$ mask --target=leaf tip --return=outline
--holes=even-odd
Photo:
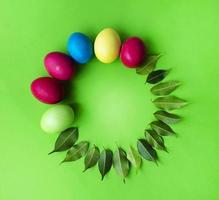
[[[50,155],[55,152],[57,151],[55,149],[53,150],[52,151],[47,154]]]
[[[165,146],[163,150],[167,153],[169,153],[169,152]]]
[[[86,172],[87,168],[85,168],[82,172],[84,172],[82,173]]]
[[[63,164],[63,163],[67,161],[64,160],[60,162],[59,165]]]

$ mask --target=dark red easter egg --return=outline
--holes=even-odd
[[[31,91],[34,97],[40,101],[44,103],[50,104],[54,104],[64,99],[64,89],[62,84],[57,80],[53,78],[49,77],[41,77],[36,79],[31,83]]]
[[[74,76],[76,71],[75,66],[75,64],[71,57],[61,52],[51,52],[47,54],[44,59],[44,64],[46,69],[51,76],[57,79],[62,80],[69,80]]]
[[[145,48],[144,43],[140,38],[136,37],[130,37],[123,43],[120,54],[120,58],[123,64],[128,67],[131,68],[135,68],[142,64],[144,61],[146,52]]]

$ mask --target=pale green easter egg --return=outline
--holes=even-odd
[[[54,133],[61,132],[70,127],[72,124],[74,120],[74,112],[72,108],[70,106],[66,105],[55,105],[47,110],[43,115],[41,119],[41,128],[47,133]]]

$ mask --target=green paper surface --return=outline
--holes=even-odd
[[[140,199],[163,200],[217,200],[219,196],[219,128],[218,107],[219,96],[218,87],[219,67],[218,62],[219,48],[219,2],[215,0],[192,0],[188,1],[160,0],[128,0],[124,1],[112,0],[108,1],[44,0],[0,0],[0,91],[1,97],[0,114],[0,200],[73,200],[99,200],[122,199],[129,200]],[[50,106],[39,102],[31,95],[29,86],[32,80],[38,77],[47,75],[43,65],[43,57],[50,51],[61,51],[66,52],[67,39],[72,32],[80,31],[94,39],[98,32],[106,27],[111,27],[117,30],[123,40],[129,36],[138,36],[144,39],[150,53],[160,53],[164,55],[158,63],[158,68],[172,70],[165,80],[178,80],[183,83],[173,94],[187,100],[189,105],[175,112],[183,117],[182,122],[172,126],[178,137],[171,137],[165,138],[165,144],[170,154],[160,151],[158,153],[160,160],[158,167],[153,163],[144,161],[142,169],[136,174],[134,169],[124,184],[113,168],[106,176],[102,182],[97,167],[90,169],[83,173],[83,160],[59,165],[65,156],[64,152],[47,155],[52,149],[57,135],[45,134],[40,128],[40,119],[42,115]],[[79,127],[80,132],[79,141],[88,140],[91,144],[95,144],[102,148],[111,148],[114,152],[117,145],[127,150],[130,144],[136,147],[137,138],[144,137],[144,130],[154,118],[152,113],[157,110],[152,103],[154,97],[150,92],[150,85],[144,83],[146,77],[135,74],[135,70],[125,68],[118,59],[113,64],[102,64],[95,58],[87,64],[81,66],[77,76],[69,85],[69,95],[65,102],[72,103],[76,114],[75,124]]]

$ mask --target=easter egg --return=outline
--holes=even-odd
[[[101,62],[106,63],[112,63],[119,55],[120,50],[121,42],[120,38],[116,31],[110,28],[105,28],[107,29],[103,29],[97,36],[95,40],[94,47],[94,51],[96,56]]]
[[[35,79],[31,84],[31,91],[34,97],[38,99],[40,101],[49,104],[54,104],[62,100],[64,96],[64,89],[61,83],[57,80],[53,78],[49,77],[42,77]]]
[[[93,46],[91,40],[85,35],[81,33],[77,32],[71,35],[68,41],[67,47],[68,51],[75,61],[81,64],[87,63],[92,57],[93,55]]]
[[[128,67],[131,68],[135,68],[142,64],[144,62],[145,56],[145,47],[143,42],[140,38],[136,37],[130,37],[123,43],[120,54],[120,58],[123,64]]]
[[[42,130],[43,130],[47,133],[54,133],[61,132],[70,127],[72,124],[74,120],[74,113],[73,109],[70,106],[66,105],[55,105],[47,110],[42,116],[40,125],[41,125]]]
[[[75,74],[76,70],[75,68],[73,59],[69,56],[61,52],[51,52],[47,54],[44,59],[44,64],[46,69],[51,76],[57,79],[62,80],[70,80]]]

